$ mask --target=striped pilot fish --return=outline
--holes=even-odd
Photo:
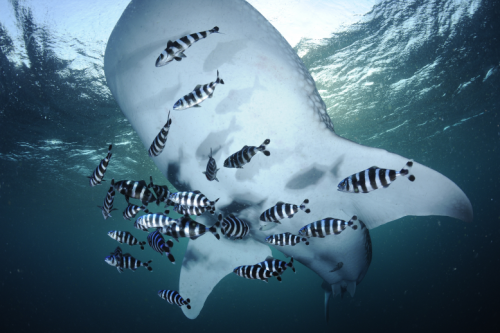
[[[239,151],[233,154],[227,158],[224,162],[224,167],[231,168],[243,168],[243,164],[244,165],[250,162],[251,158],[257,154],[257,152],[262,152],[265,156],[270,156],[270,152],[266,149],[266,145],[270,144],[270,139],[266,139],[259,147],[253,146],[245,146]]]
[[[258,264],[254,265],[248,265],[236,267],[233,272],[239,276],[248,279],[254,279],[261,280],[267,283],[269,278],[273,276],[279,276],[279,273],[268,270],[264,267]]]
[[[112,266],[116,267],[119,273],[123,273],[123,255],[122,251],[120,247],[118,247],[113,251],[115,252],[111,252],[111,255],[105,258],[105,262]]]
[[[174,60],[181,61],[185,56],[184,51],[188,49],[191,45],[200,40],[205,38],[209,35],[213,33],[218,33],[219,29],[217,26],[210,30],[191,34],[183,37],[173,42],[170,39],[167,43],[167,47],[162,52],[156,61],[156,67],[160,67],[165,65]]]
[[[272,256],[268,256],[265,260],[257,264],[263,267],[267,270],[269,271],[278,273],[277,279],[280,283],[282,281],[281,274],[289,267],[293,270],[294,274],[296,272],[294,267],[293,266],[293,256],[291,259],[289,263],[276,259],[275,260]]]
[[[171,194],[169,190],[167,185],[157,185],[153,184],[152,176],[150,176],[150,183],[147,188],[152,188],[157,198],[156,204],[158,205],[162,202],[166,202],[168,204],[165,206],[173,206],[174,204],[175,203],[171,203],[168,199],[169,195]]]
[[[219,222],[212,226],[208,228],[204,225],[194,221],[189,218],[190,217],[183,217],[179,218],[179,220],[168,227],[162,228],[161,232],[167,235],[173,237],[177,242],[179,237],[185,238],[187,237],[193,240],[203,235],[209,231],[219,240],[220,236],[217,232],[216,226],[217,227],[219,226]]]
[[[123,213],[123,218],[127,220],[131,220],[130,219],[135,217],[139,211],[140,212],[142,209],[145,213],[149,213],[148,209],[146,209],[147,206],[145,205],[139,206],[132,204],[129,203]]]
[[[190,304],[189,306],[190,300],[189,298],[184,300],[177,291],[169,290],[160,290],[157,295],[171,304],[175,304],[181,307],[182,305],[186,305],[187,309],[191,309],[191,308]]]
[[[136,223],[134,226],[139,229],[142,230],[149,228],[157,228],[168,227],[177,222],[179,220],[171,218],[167,215],[169,212],[168,210],[163,213],[152,213],[143,215],[136,219]]]
[[[231,239],[242,239],[248,235],[250,231],[250,227],[248,223],[243,220],[236,217],[232,214],[223,219],[222,213],[218,215],[218,220],[221,226],[221,230],[222,234]]]
[[[136,259],[129,254],[122,254],[121,250],[118,246],[115,252],[105,258],[105,262],[112,266],[116,267],[120,273],[123,272],[123,269],[129,269],[133,271],[140,267],[146,267],[150,271],[152,271],[152,267],[149,266],[149,263],[152,262],[151,260],[146,263]]]
[[[108,236],[117,241],[120,243],[124,243],[132,246],[135,245],[140,245],[141,250],[144,250],[144,246],[147,242],[139,242],[130,232],[124,231],[113,230],[108,232]]]
[[[102,159],[100,163],[94,171],[92,175],[88,177],[90,186],[95,187],[93,186],[100,185],[103,180],[104,175],[108,166],[112,153],[111,154],[112,145],[110,145],[108,149],[108,153],[106,157]]]
[[[208,212],[211,214],[215,214],[215,208],[211,206],[201,207],[186,206],[177,204],[175,204],[173,210],[174,208],[174,211],[180,214],[188,216],[191,215],[199,216],[203,214],[204,212]]]
[[[363,171],[352,175],[342,180],[338,185],[338,190],[343,192],[360,193],[367,193],[382,187],[386,188],[399,176],[407,177],[412,183],[415,179],[415,176],[408,173],[413,165],[413,161],[411,160],[406,163],[406,165],[399,171],[387,169],[382,169],[374,166]]]
[[[157,231],[150,233],[147,238],[148,240],[149,245],[157,252],[161,254],[165,253],[168,259],[174,264],[175,264],[175,260],[174,256],[170,253],[170,248],[173,247],[173,243],[171,240],[165,241],[161,233],[157,230]]]
[[[212,147],[211,150],[209,157],[209,160],[207,164],[206,171],[202,172],[206,177],[209,181],[211,181],[215,180],[219,182],[219,181],[216,176],[218,170],[215,159],[212,156]]]
[[[123,180],[117,182],[113,185],[115,190],[124,195],[127,203],[129,203],[129,199],[133,198],[141,200],[143,204],[147,206],[151,202],[157,201],[156,199],[151,191],[150,192],[147,185],[144,180],[139,181]]]
[[[207,84],[203,85],[197,85],[194,90],[180,99],[174,104],[173,109],[178,111],[186,109],[192,107],[201,107],[199,104],[208,98],[212,98],[215,87],[219,84],[224,84],[224,82],[219,76],[219,71],[217,71],[217,78],[215,82],[211,82]]]
[[[168,119],[166,123],[159,133],[155,138],[148,151],[149,156],[151,157],[155,157],[159,155],[163,150],[164,149],[169,131],[170,126],[172,122],[172,119],[170,119],[170,112],[169,110]]]
[[[353,231],[357,229],[357,226],[353,224],[357,219],[356,214],[348,221],[332,218],[327,218],[313,222],[303,227],[299,231],[299,235],[307,237],[316,237],[323,238],[328,235],[334,234],[337,235],[341,233],[348,226],[352,227]]]
[[[310,213],[310,209],[306,209],[306,205],[310,201],[306,198],[300,206],[292,204],[280,202],[277,202],[276,205],[270,208],[263,212],[260,216],[260,221],[282,223],[278,221],[287,217],[292,218],[299,210],[305,210],[306,213]]]
[[[304,241],[306,245],[310,245],[306,238],[291,234],[290,232],[286,232],[286,233],[270,235],[264,240],[270,244],[280,246],[294,246],[302,241],[303,243]]]
[[[115,208],[113,208],[113,205],[115,193],[113,186],[113,182],[112,182],[103,203],[103,206],[96,206],[100,208],[101,208],[102,213],[105,220],[109,217],[113,217],[109,214],[114,210],[118,210]]]
[[[169,199],[176,204],[187,206],[198,207],[206,207],[208,206],[213,207],[219,199],[214,201],[210,201],[206,196],[199,191],[194,191],[192,192],[178,192],[170,194]]]

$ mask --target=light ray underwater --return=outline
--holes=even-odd
[[[199,191],[214,201],[215,208],[245,221],[251,230],[241,239],[206,236],[190,240],[182,262],[179,286],[165,286],[165,290],[176,290],[190,305],[180,307],[188,318],[194,319],[200,314],[207,299],[220,280],[240,266],[257,264],[272,255],[270,246],[308,267],[324,280],[326,315],[330,298],[348,291],[352,296],[368,270],[373,255],[369,230],[408,215],[421,216],[434,215],[447,216],[468,222],[473,220],[472,206],[468,198],[456,184],[445,176],[415,161],[411,165],[412,182],[401,170],[413,158],[400,156],[381,149],[364,146],[338,136],[313,79],[298,56],[276,29],[248,3],[238,0],[207,1],[203,0],[171,1],[131,1],[114,28],[106,47],[104,66],[107,83],[120,108],[140,138],[146,151],[168,122],[168,139],[160,155],[151,157],[158,168],[178,191]],[[287,233],[298,235],[303,226],[328,218],[343,220],[346,224],[329,227],[318,223],[315,231],[324,231],[324,237],[308,237],[309,246],[302,242],[292,246],[269,245],[266,238],[272,235]],[[188,35],[209,30],[218,26],[218,32],[187,48],[185,55],[158,68],[155,63],[167,46],[167,41],[177,41]],[[177,111],[172,106],[194,87],[202,94],[200,83],[212,82],[219,71],[224,84],[206,92],[201,106]],[[259,218],[266,210],[280,202],[300,204],[308,198],[308,213],[301,212],[283,219],[279,223],[263,221]],[[338,190],[338,185],[346,178],[357,174],[357,182],[370,182],[369,193],[351,193]],[[236,152],[243,151],[253,151],[241,169],[224,167],[224,161]],[[216,174],[218,182],[210,181],[206,175],[207,163],[212,158],[220,168]],[[197,217],[196,221],[209,227],[215,225],[219,214],[206,214]],[[401,177],[386,179],[380,169],[401,171]],[[269,139],[270,143],[259,151],[260,145]]]

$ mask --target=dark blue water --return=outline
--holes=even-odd
[[[285,274],[281,284],[274,280],[266,284],[229,275],[216,286],[199,317],[193,321],[186,319],[180,310],[157,297],[157,290],[178,285],[181,259],[188,241],[182,241],[172,248],[179,264],[173,266],[148,248],[130,250],[140,260],[152,260],[153,273],[143,270],[119,274],[102,260],[117,245],[105,233],[131,225],[120,216],[126,205],[122,198],[116,199],[114,217],[104,221],[99,209],[108,187],[89,188],[87,180],[111,141],[128,155],[114,156],[110,171],[118,179],[148,179],[149,174],[160,183],[164,180],[106,88],[101,58],[85,69],[73,69],[69,61],[59,58],[52,48],[58,41],[49,28],[35,20],[30,9],[15,1],[13,5],[28,61],[16,62],[17,44],[0,21],[0,210],[2,214],[0,294],[1,332],[45,331],[50,332],[87,331],[106,332],[159,330],[256,332],[261,331],[345,332],[352,331],[493,331],[498,325],[500,289],[497,282],[500,248],[499,170],[500,104],[500,4],[495,1],[456,2],[450,1],[382,1],[359,23],[318,45],[305,40],[296,47],[317,83],[338,134],[365,145],[380,147],[412,158],[446,175],[460,186],[469,197],[474,209],[474,222],[468,223],[441,217],[407,217],[372,230],[373,262],[364,280],[358,287],[354,297],[333,298],[329,323],[324,322],[321,278],[298,263],[297,274]],[[78,51],[89,59],[92,52],[83,48]]]

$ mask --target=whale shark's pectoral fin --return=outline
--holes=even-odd
[[[190,240],[183,260],[180,277],[179,293],[186,298],[190,298],[191,310],[186,307],[182,307],[184,314],[191,319],[195,319],[199,314],[202,309],[207,298],[219,281],[227,275],[233,272],[233,269],[242,265],[256,263],[271,255],[271,251],[269,247],[250,238],[246,238],[235,242],[223,237],[219,240],[212,237],[204,236],[194,240]],[[197,222],[207,225],[212,225],[210,219],[203,216],[198,216]]]

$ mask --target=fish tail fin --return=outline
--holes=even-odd
[[[295,274],[296,271],[293,265],[293,257],[291,257],[290,262],[285,265],[289,267],[290,267]]]
[[[281,282],[282,282],[282,279],[280,275],[278,275],[277,278],[278,281]]]
[[[357,219],[358,219],[356,215],[354,215],[347,223],[347,225],[352,227],[355,221],[357,221]]]
[[[215,211],[215,206],[214,208],[216,201],[217,203],[220,198],[218,198],[214,201],[210,201],[210,205]]]
[[[217,78],[215,82],[215,83],[220,84],[218,83],[223,84],[224,84],[224,82],[221,78],[220,80],[219,73],[219,72],[217,69]]]
[[[310,203],[309,202],[309,200],[307,199],[305,199],[302,204],[301,204],[299,208],[302,210],[305,210],[306,213],[310,213],[310,209],[306,209],[306,204]]]
[[[219,33],[219,27],[215,26],[213,29],[209,30],[210,33]]]
[[[304,237],[300,239],[302,240],[301,241],[305,243],[307,245],[309,245],[308,239]]]
[[[153,261],[151,260],[150,260],[146,263],[144,263],[144,267],[145,265],[149,271],[152,271],[153,269],[149,264]]]
[[[144,245],[147,243],[144,241],[140,242],[139,243],[141,250],[144,250]]]
[[[217,239],[218,240],[220,240],[220,236],[217,232],[216,225],[220,222],[217,222],[214,226],[210,227],[209,230]]]
[[[270,153],[267,149],[266,151],[266,146],[270,143],[270,139],[266,139],[257,149],[263,153],[265,154],[263,155],[270,156]]]
[[[409,160],[406,164],[405,167],[402,168],[399,173],[400,175],[408,177],[409,180],[413,182],[415,180],[415,176],[409,173],[413,165],[413,160]]]
[[[166,254],[168,259],[170,260],[172,264],[175,264],[175,259],[173,255],[171,253],[167,252]]]

